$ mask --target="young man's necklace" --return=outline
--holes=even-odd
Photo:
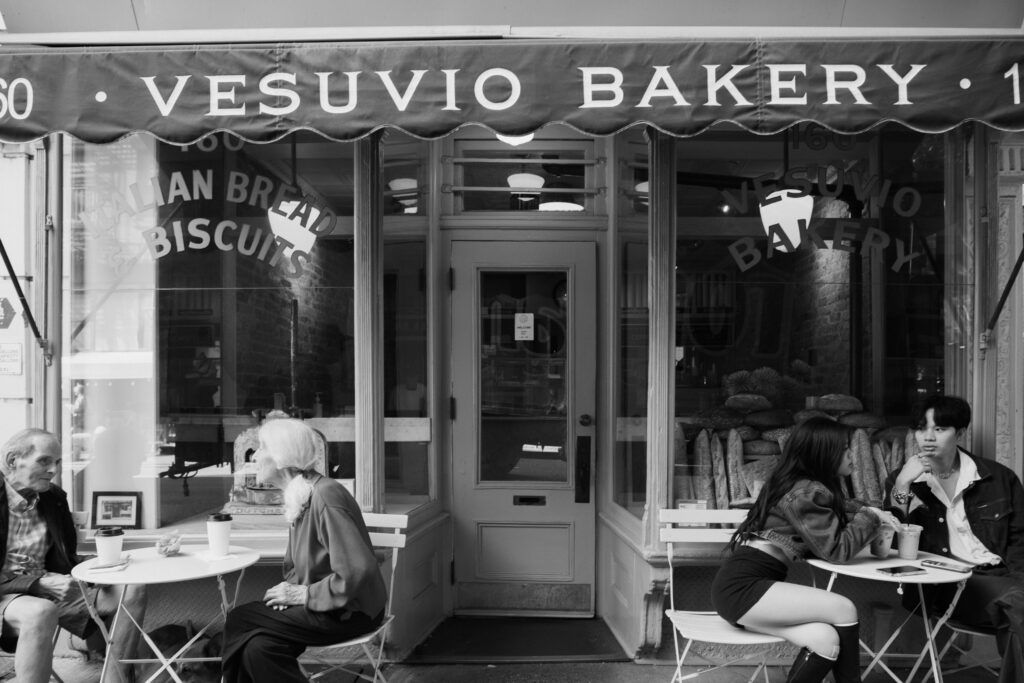
[[[956,473],[958,472],[959,468],[959,464],[957,461],[947,472],[941,473],[935,473],[935,476],[943,480],[947,480]]]

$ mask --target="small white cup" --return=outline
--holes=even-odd
[[[900,558],[910,560],[917,559],[918,555],[919,540],[923,530],[923,526],[912,524],[903,524],[897,532],[897,536],[898,554]]]
[[[115,564],[121,560],[124,534],[121,528],[116,527],[98,529],[94,537],[98,558],[98,564],[103,565],[111,565]]]
[[[213,513],[208,519],[207,524],[209,551],[210,557],[215,558],[225,557],[229,554],[231,522],[232,518],[229,514],[223,513]]]

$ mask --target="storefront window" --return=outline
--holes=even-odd
[[[648,248],[647,229],[648,188],[647,184],[649,157],[647,140],[640,130],[630,130],[617,137],[617,156],[619,160],[620,230],[620,269],[618,275],[618,390],[614,400],[616,432],[613,477],[613,500],[639,518],[642,514],[646,498],[647,474],[647,413],[649,316],[648,297]]]
[[[943,364],[955,350],[945,343],[945,331],[962,323],[949,300],[963,297],[962,285],[945,281],[944,139],[895,128],[857,136],[841,136],[810,126],[767,138],[737,133],[678,141],[679,182],[676,296],[676,417],[673,494],[675,504],[715,507],[741,506],[751,501],[776,463],[792,426],[813,415],[827,415],[861,431],[855,460],[864,468],[848,484],[853,495],[878,503],[885,474],[904,450],[908,416],[923,397],[944,390]]]
[[[429,148],[427,143],[399,131],[388,130],[383,137],[383,175],[382,179],[384,198],[382,203],[384,216],[424,216],[426,212],[426,200],[428,196],[426,190]]]
[[[352,146],[301,135],[264,145],[249,145],[225,135],[183,148],[159,143],[146,136],[133,136],[108,146],[69,142],[66,162],[67,212],[64,366],[65,433],[71,437],[63,475],[75,509],[102,516],[110,494],[138,501],[122,524],[147,528],[184,524],[227,506],[236,513],[265,512],[279,501],[249,478],[255,426],[278,412],[310,421],[327,439],[323,471],[344,481],[354,477],[354,352],[352,206]],[[426,419],[426,241],[396,237],[386,240],[384,297],[387,427],[389,442],[385,465],[388,490],[426,498],[428,429],[415,421]],[[404,170],[420,178],[416,162]]]
[[[385,404],[385,500],[388,511],[401,511],[429,500],[429,472],[431,431],[428,360],[427,228],[429,144],[399,131],[389,130],[382,138],[383,165],[382,176],[385,242],[384,246],[383,333]]]
[[[430,429],[428,410],[426,257],[426,246],[424,240],[393,241],[389,239],[385,242],[384,318],[385,385],[387,390],[385,413],[386,419],[385,489],[388,502],[398,504],[415,501],[425,501],[428,493],[428,452]]]

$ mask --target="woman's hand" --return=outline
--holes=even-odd
[[[283,610],[290,606],[305,605],[308,592],[308,587],[304,585],[293,584],[286,582],[282,582],[267,590],[263,598],[266,605],[277,610]]]
[[[876,516],[882,524],[894,528],[899,528],[902,523],[891,513],[876,507],[866,506],[866,508]]]

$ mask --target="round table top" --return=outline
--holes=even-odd
[[[122,554],[129,560],[123,568],[92,570],[98,562],[98,558],[89,559],[75,566],[70,573],[75,578],[92,584],[115,585],[146,585],[187,581],[226,574],[242,570],[256,563],[260,557],[259,552],[240,546],[231,546],[228,556],[210,559],[207,545],[185,545],[180,548],[179,554],[168,557],[160,555],[154,547],[130,550]]]
[[[969,578],[972,574],[924,566],[920,562],[924,559],[934,559],[944,561],[953,561],[946,557],[922,551],[915,560],[908,560],[899,557],[896,549],[891,549],[888,558],[882,559],[874,557],[868,549],[864,549],[849,564],[838,564],[815,558],[808,558],[808,564],[824,570],[847,576],[891,583],[928,584],[955,583]],[[903,566],[901,565],[913,566],[925,572],[905,575],[893,575],[884,573],[877,570],[887,567]]]

